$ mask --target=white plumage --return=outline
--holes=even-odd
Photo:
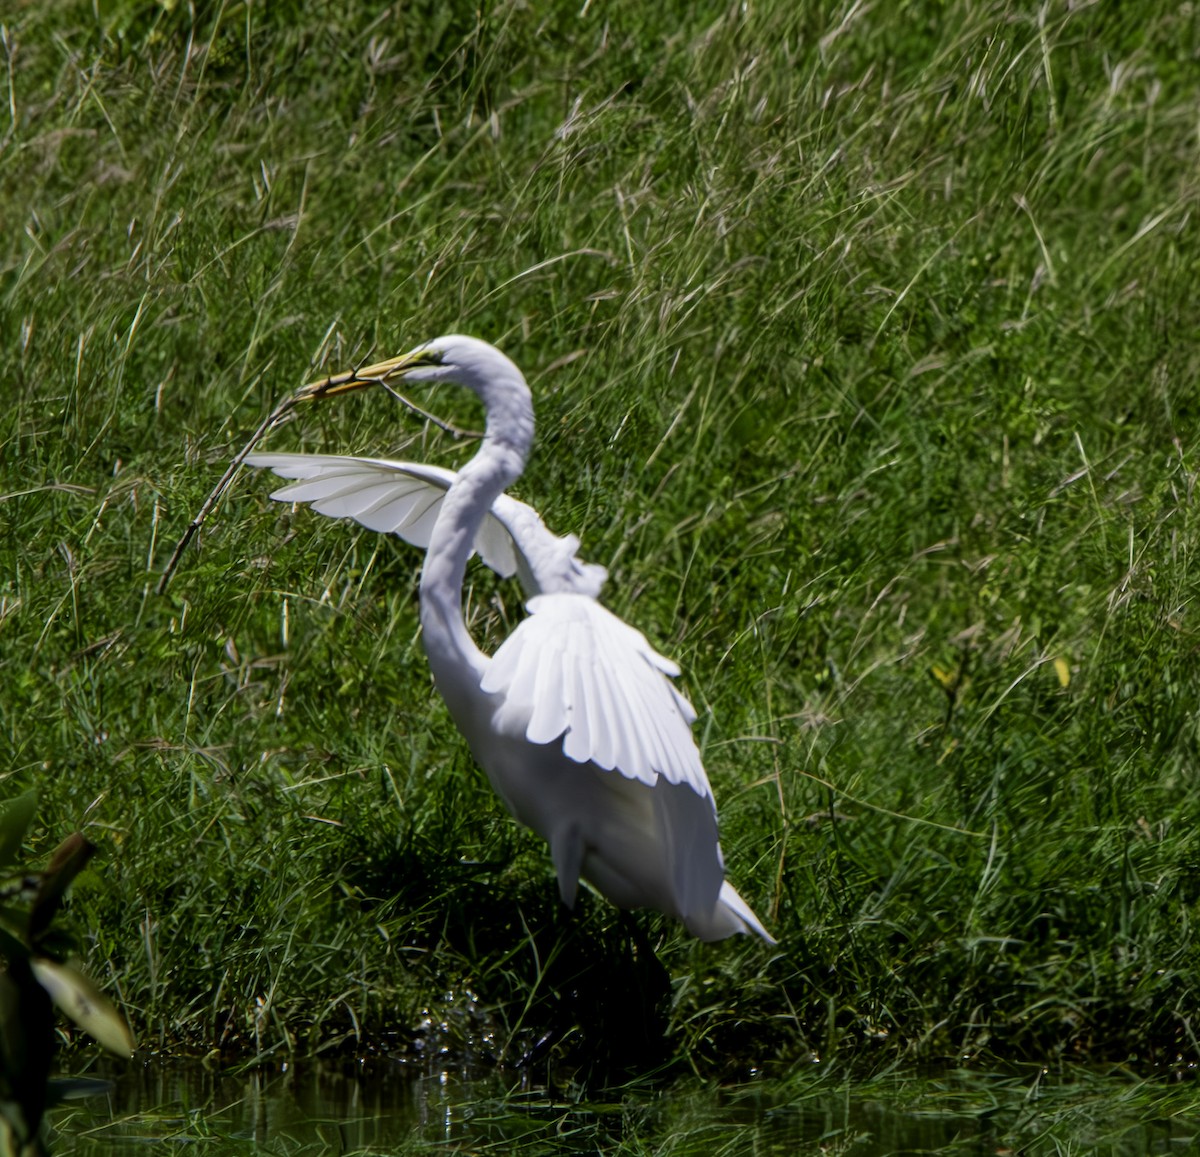
[[[246,464],[272,469],[280,477],[301,480],[270,495],[278,501],[307,503],[324,515],[349,518],[374,531],[394,533],[412,545],[426,550],[443,499],[458,476],[454,471],[434,465],[347,456],[274,453],[248,455]],[[474,546],[481,559],[503,578],[517,577],[527,595],[567,591],[597,597],[608,575],[604,567],[578,559],[579,538],[551,534],[533,508],[503,493],[496,498],[477,529]]]
[[[713,795],[691,732],[696,712],[671,681],[680,671],[632,628],[596,602],[607,572],[578,558],[579,539],[552,535],[535,511],[502,492],[521,474],[534,435],[530,390],[516,366],[495,348],[476,339],[450,335],[381,364],[316,382],[301,393],[312,399],[393,380],[456,382],[473,390],[485,405],[488,429],[481,450],[458,473],[428,465],[339,456],[258,453],[245,460],[294,481],[271,495],[280,501],[311,503],[321,514],[352,519],[373,530],[396,534],[427,551],[420,585],[423,639],[437,686],[490,782],[513,815],[548,841],[563,901],[573,906],[581,876],[621,908],[650,907],[680,919],[693,934],[707,941],[749,931],[775,943],[724,875]],[[465,565],[473,552],[502,576],[517,575],[528,596],[528,614],[492,657],[482,654],[466,630],[461,603]]]
[[[503,695],[503,704],[496,715],[496,726],[521,730],[532,744],[548,744],[561,737],[564,753],[579,764],[589,761],[652,787],[660,774],[671,784],[685,783],[702,796],[712,795],[689,727],[696,717],[692,706],[663,675],[678,676],[678,668],[651,648],[644,636],[586,596],[571,593],[541,594],[526,603],[530,615],[498,650],[481,683],[482,691]]]

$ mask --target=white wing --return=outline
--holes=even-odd
[[[270,494],[277,501],[309,503],[321,514],[352,519],[371,530],[396,534],[411,544],[426,550],[444,496],[457,477],[453,471],[433,465],[346,456],[264,453],[247,456],[247,465],[269,468],[281,477],[299,480]],[[596,598],[606,578],[605,568],[578,559],[579,538],[552,535],[534,509],[504,494],[498,497],[478,530],[474,547],[486,565],[505,578],[517,575],[527,595],[567,591]]]
[[[691,731],[696,712],[666,677],[679,675],[679,667],[653,650],[643,635],[589,598],[569,592],[535,596],[526,604],[531,616],[521,622],[493,657],[481,685],[483,692],[504,696],[493,723],[506,734],[523,734],[531,744],[548,744],[561,738],[563,752],[575,762],[590,762],[653,787],[660,776],[672,784],[685,783],[711,804],[712,794]]]
[[[604,568],[578,559],[578,538],[553,536],[532,508],[502,493],[478,530],[475,546],[483,561],[504,578],[516,574],[530,597],[528,615],[495,654],[481,689],[505,696],[497,723],[539,745],[561,739],[564,753],[576,763],[590,763],[653,786],[660,775],[672,784],[685,783],[711,804],[712,794],[691,731],[696,712],[666,677],[679,675],[678,666],[655,651],[643,635],[594,601],[606,576]],[[310,503],[321,514],[352,519],[373,530],[397,534],[412,544],[425,549],[442,500],[457,476],[451,470],[429,465],[345,456],[262,453],[247,456],[246,463],[297,481],[272,493],[273,500]]]

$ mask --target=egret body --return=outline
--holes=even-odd
[[[535,434],[532,398],[524,377],[512,361],[488,343],[469,337],[446,335],[388,362],[314,382],[301,395],[316,398],[395,381],[455,383],[477,394],[486,412],[486,432],[479,452],[456,473],[425,465],[333,456],[256,454],[245,460],[299,481],[272,494],[283,501],[310,501],[322,513],[353,518],[373,529],[393,531],[427,549],[419,590],[423,641],[437,687],[490,783],[512,814],[548,842],[562,900],[573,907],[582,877],[620,908],[651,908],[677,918],[702,941],[751,932],[775,942],[725,877],[713,795],[690,730],[696,713],[671,682],[679,669],[597,601],[604,569],[577,559],[578,540],[551,535],[534,511],[503,493],[522,473]],[[526,617],[492,657],[483,653],[468,632],[461,607],[467,561],[475,550],[501,574],[517,573],[530,597]]]

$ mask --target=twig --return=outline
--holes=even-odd
[[[282,421],[283,417],[294,407],[298,398],[294,395],[284,399],[260,425],[242,450],[234,457],[220,480],[208,497],[197,514],[189,524],[177,545],[156,587],[156,594],[164,594],[183,553],[213,507],[228,488],[236,471],[264,435]]]
[[[332,390],[339,392],[347,387],[371,385],[380,385],[395,399],[412,412],[449,434],[457,440],[462,438],[479,439],[485,437],[482,432],[465,430],[439,418],[418,405],[391,385],[385,375],[371,373],[371,369],[380,369],[391,363],[381,363],[364,371],[357,369],[330,376],[323,380],[304,387],[299,396],[309,398],[321,398]]]
[[[420,407],[398,391],[385,380],[381,379],[375,379],[391,396],[424,419],[450,435],[457,440],[465,438],[472,439],[481,439],[485,436],[482,432],[463,429],[441,419]]]
[[[456,439],[484,437],[482,433],[462,429],[441,419],[417,405],[398,391],[382,376],[359,376],[359,370],[353,370],[346,374],[336,375],[305,387],[297,393],[285,398],[259,426],[243,449],[233,458],[225,472],[181,537],[156,587],[156,594],[163,595],[185,550],[214,506],[228,489],[236,472],[260,440],[271,430],[275,428],[298,402],[321,397],[332,388],[349,384],[380,385],[394,398],[408,409]]]

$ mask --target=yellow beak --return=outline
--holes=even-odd
[[[315,400],[385,383],[404,377],[405,373],[412,368],[431,364],[431,356],[427,351],[419,349],[381,362],[332,375],[301,387],[294,396],[296,400]]]

